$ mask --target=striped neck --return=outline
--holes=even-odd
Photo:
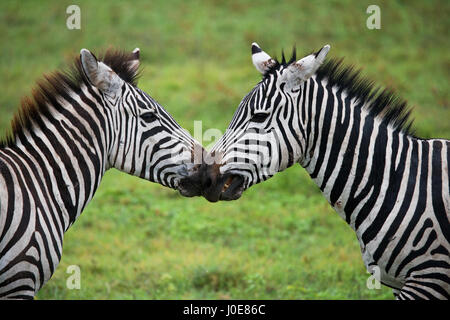
[[[358,238],[367,229],[366,224],[378,217],[384,216],[392,210],[391,206],[396,201],[387,201],[393,194],[397,194],[401,188],[402,176],[405,169],[405,162],[410,162],[413,155],[407,152],[406,147],[416,139],[385,123],[378,117],[372,115],[364,103],[359,103],[357,99],[348,97],[346,92],[335,86],[331,87],[324,80],[320,81],[313,78],[306,84],[304,94],[315,93],[309,104],[305,104],[299,112],[309,115],[308,124],[306,129],[307,143],[305,156],[300,163],[304,167],[321,190],[328,201],[340,215],[357,232]],[[371,234],[365,233],[367,241],[373,236]]]
[[[92,198],[100,183],[101,179],[108,167],[107,156],[111,138],[111,133],[108,129],[107,109],[102,102],[102,98],[98,91],[90,87],[83,85],[79,91],[69,91],[67,95],[55,97],[53,103],[48,105],[47,111],[35,115],[32,121],[32,125],[16,133],[12,144],[1,149],[0,159],[12,167],[18,168],[18,172],[30,172],[34,174],[23,178],[29,186],[38,185],[42,188],[30,188],[28,192],[32,193],[43,192],[42,196],[30,194],[30,198],[42,198],[47,200],[42,203],[49,207],[40,209],[56,212],[64,231],[70,227]],[[29,170],[20,170],[27,167]],[[58,207],[53,206],[58,203]]]

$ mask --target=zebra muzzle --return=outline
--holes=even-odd
[[[235,200],[239,198],[244,190],[244,177],[240,175],[232,174],[226,174],[206,178],[204,182],[203,187],[203,195],[208,201],[212,202],[216,202],[220,200]]]
[[[244,177],[240,175],[236,175],[232,174],[226,180],[222,188],[220,196],[220,200],[224,200],[226,201],[231,200],[235,200],[239,198],[244,190]]]

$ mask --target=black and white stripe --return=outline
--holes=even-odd
[[[420,139],[411,134],[406,105],[389,92],[375,89],[372,84],[350,68],[342,66],[341,61],[332,60],[322,65],[329,46],[298,61],[292,60],[278,63],[253,43],[253,61],[258,70],[264,74],[263,79],[242,101],[227,131],[213,148],[211,154],[220,164],[220,175],[231,177],[219,191],[221,200],[237,199],[243,190],[270,177],[297,162],[305,168],[332,206],[354,230],[360,243],[364,262],[370,272],[377,266],[381,273],[381,282],[393,288],[398,299],[413,299],[450,298],[450,192],[448,167],[450,162],[450,141],[442,139]],[[236,188],[237,196],[233,196],[228,190],[235,176],[244,177],[242,188]],[[223,183],[225,179],[214,179]]]
[[[189,176],[194,168],[192,160],[195,148],[202,150],[189,134],[179,126],[169,114],[153,99],[135,86],[138,67],[139,49],[130,54],[108,50],[100,63],[89,51],[83,49],[80,57],[69,72],[54,74],[41,81],[32,98],[24,101],[21,111],[13,121],[13,132],[0,146],[0,298],[32,298],[51,277],[61,258],[64,232],[72,225],[92,198],[106,170],[114,168],[178,190],[185,195],[195,195],[195,191],[190,190]]]

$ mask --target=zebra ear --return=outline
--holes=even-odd
[[[284,72],[281,80],[287,83],[289,87],[293,87],[299,84],[303,81],[307,80],[314,74],[324,61],[326,56],[330,49],[330,45],[326,45],[317,52],[307,56],[288,66]]]
[[[264,75],[274,64],[275,66],[275,60],[271,58],[268,54],[261,49],[258,44],[254,42],[253,44],[252,42],[252,61],[257,70]]]
[[[112,69],[103,63],[98,61],[96,57],[87,49],[82,49],[80,52],[80,56],[81,64],[83,71],[92,85],[96,87],[103,92],[111,96],[115,96],[117,91],[120,87],[123,81]]]
[[[140,62],[140,50],[139,48],[135,48],[132,53],[132,58],[129,62],[129,65],[132,70],[136,70],[139,68]]]
[[[83,48],[80,52],[80,59],[83,71],[91,83],[94,84],[94,78],[96,75],[98,71],[98,61],[94,54],[93,54],[88,50]]]

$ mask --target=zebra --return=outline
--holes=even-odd
[[[46,76],[38,82],[31,98],[24,98],[18,113],[13,118],[10,133],[0,142],[0,298],[31,299],[52,276],[61,258],[64,234],[75,221],[92,198],[103,176],[108,169],[113,168],[179,191],[184,196],[200,195],[200,186],[197,177],[202,162],[195,156],[204,149],[151,97],[136,86],[139,73],[140,50],[136,48],[132,53],[114,49],[107,49],[99,59],[87,49],[83,49],[70,68]]]
[[[281,61],[271,58],[257,43],[252,43],[252,62],[264,77],[242,100],[225,133],[212,148],[205,161],[207,165],[203,179],[203,196],[210,201],[238,199],[246,189],[297,163],[305,169],[334,209],[354,230],[360,245],[364,264],[369,272],[378,276],[381,283],[392,288],[396,299],[448,299],[450,295],[450,202],[449,185],[450,141],[443,139],[423,139],[416,137],[411,127],[410,108],[391,91],[377,87],[352,67],[343,64],[343,59],[324,60],[331,46],[327,45],[297,61],[295,47],[291,59],[287,62],[283,52]]]

